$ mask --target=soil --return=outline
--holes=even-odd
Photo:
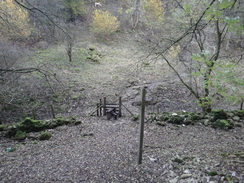
[[[8,139],[1,139],[0,160],[0,174],[1,182],[37,182],[118,182],[159,182],[182,183],[190,182],[194,183],[207,182],[215,183],[224,182],[244,182],[244,168],[243,164],[244,148],[243,140],[244,128],[240,127],[226,131],[202,125],[188,126],[183,126],[168,124],[164,127],[151,123],[145,123],[143,160],[141,165],[137,165],[138,157],[138,152],[139,122],[134,122],[127,118],[120,118],[116,121],[103,119],[103,117],[83,117],[81,125],[69,127],[70,126],[62,126],[48,131],[52,133],[52,138],[47,141],[37,141],[30,139],[23,141],[15,141]],[[6,148],[17,148],[12,152],[6,151]],[[37,136],[39,133],[32,133],[31,136]],[[214,176],[210,176],[211,172]]]

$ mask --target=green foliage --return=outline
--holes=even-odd
[[[217,171],[210,171],[212,172],[208,172],[209,177],[210,176],[214,176],[218,175]]]
[[[84,12],[84,8],[83,10],[84,6],[84,2],[79,0],[65,0],[65,3],[64,3],[66,7],[71,9],[72,13],[76,16],[82,15]],[[68,14],[68,16],[67,14],[68,18],[72,18],[70,16],[72,15]]]
[[[171,161],[174,162],[181,164],[184,164],[184,160],[179,158],[176,158]]]
[[[139,115],[133,115],[131,118],[132,121],[137,121],[139,119]]]
[[[232,112],[234,113],[233,114],[240,117],[240,118],[244,119],[244,110],[236,110]]]
[[[103,56],[102,55],[99,51],[97,51],[96,47],[94,45],[90,45],[87,52],[86,53],[86,59],[91,60],[93,62],[99,62]]]
[[[105,11],[99,10],[98,9],[94,11],[92,25],[91,23],[92,29],[92,31],[96,34],[100,36],[107,36],[112,34],[116,32],[118,29],[120,25],[120,23],[117,19],[117,18],[111,15],[108,11]]]
[[[17,125],[18,129],[21,129],[19,130],[29,132],[36,131],[40,131],[46,128],[47,126],[48,125],[42,122],[43,121],[34,120],[28,117],[23,121],[21,122]]]
[[[17,131],[17,133],[15,135],[15,139],[18,140],[24,140],[26,137],[26,132],[24,131]]]
[[[52,134],[48,132],[43,132],[39,135],[38,139],[41,140],[49,140],[51,138]]]
[[[169,120],[167,122],[175,124],[183,124],[184,122],[184,118],[185,120],[184,116],[180,116],[176,115],[178,116],[173,116],[169,117]]]
[[[0,132],[5,130],[6,128],[6,126],[4,125],[0,125]]]
[[[157,122],[155,123],[161,126],[165,126],[165,122],[167,123],[171,123],[181,125],[181,124],[188,125],[193,125],[204,117],[197,113],[187,112],[169,113],[163,112],[165,113],[159,114],[155,113],[151,113],[148,118],[149,121],[152,122]]]
[[[236,65],[228,61],[223,61],[223,60],[216,63],[215,72],[215,77],[213,81],[213,83],[216,89],[217,93],[224,97],[226,100],[235,104],[237,103],[241,103],[244,99],[244,83],[243,76],[241,72],[238,72],[238,65]]]
[[[227,129],[231,129],[235,126],[233,124],[228,121],[223,119],[220,119],[216,121],[211,125],[215,128]]]
[[[221,110],[213,110],[211,113],[212,117],[213,115],[213,120],[215,121],[219,119],[227,119],[228,118],[227,114],[224,110],[220,109]]]

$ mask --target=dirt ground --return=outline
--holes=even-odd
[[[158,182],[181,183],[195,183],[244,182],[244,163],[243,159],[244,147],[243,141],[244,135],[244,128],[240,127],[227,131],[212,128],[204,125],[186,126],[176,126],[168,123],[164,128],[152,123],[145,123],[143,161],[141,165],[137,165],[138,148],[139,126],[139,122],[134,122],[127,118],[120,118],[115,121],[96,117],[82,118],[82,125],[69,127],[65,126],[47,130],[52,133],[52,138],[47,141],[36,141],[31,139],[21,142],[3,138],[1,139],[0,154],[0,182],[6,183],[11,182],[29,183],[34,182],[38,183],[49,182],[70,182],[74,183],[85,182],[127,182],[154,183]],[[16,151],[10,152],[5,150],[11,147],[16,147]],[[31,136],[37,136],[39,133],[32,133]]]

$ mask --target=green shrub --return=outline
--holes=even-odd
[[[214,122],[215,121],[219,119],[227,119],[228,118],[227,114],[224,110],[220,109],[221,110],[213,110],[211,113],[213,117]]]
[[[215,176],[219,174],[215,171],[210,171],[212,172],[208,172],[209,177],[210,176]]]
[[[49,140],[51,138],[52,134],[48,132],[43,132],[39,135],[38,139],[39,137],[39,140]]]
[[[5,125],[0,125],[0,131],[4,131],[6,129]]]
[[[20,122],[17,126],[17,128],[21,130],[22,131],[30,132],[35,131],[40,131],[46,128],[47,125],[41,121],[30,119],[32,118],[27,117],[24,121]]]
[[[137,121],[139,119],[139,115],[133,115],[131,118],[132,121]]]
[[[216,121],[215,121],[212,126],[215,128],[227,129],[231,129],[235,126],[233,124],[226,120],[221,119],[223,120],[220,119]]]
[[[15,135],[15,139],[18,140],[24,140],[26,137],[26,132],[24,131],[17,131],[17,133]]]

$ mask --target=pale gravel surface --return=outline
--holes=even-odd
[[[25,144],[16,141],[5,139],[1,139],[0,154],[0,183],[6,183],[10,182],[17,183],[31,183],[68,182],[72,183],[87,182],[98,182],[103,183],[118,182],[137,182],[146,183],[155,182],[185,183],[190,182],[194,183],[203,182],[226,182],[223,176],[219,176],[209,177],[207,171],[216,171],[219,173],[231,175],[233,180],[244,182],[244,166],[238,158],[224,157],[220,155],[223,153],[229,153],[244,152],[243,136],[244,128],[242,127],[228,131],[218,130],[203,126],[174,126],[168,123],[164,128],[148,122],[145,126],[145,135],[144,144],[143,165],[137,166],[138,124],[126,118],[122,118],[116,121],[109,121],[99,118],[93,117],[91,118],[83,118],[81,125],[69,127],[63,126],[56,129],[49,130],[53,135],[49,141],[36,141],[27,140]],[[177,157],[182,159],[187,158],[184,164],[179,164],[171,161]],[[14,152],[6,152],[6,148],[19,145]],[[178,179],[184,173],[192,175],[188,178],[184,179]],[[157,161],[152,161],[153,157]]]

